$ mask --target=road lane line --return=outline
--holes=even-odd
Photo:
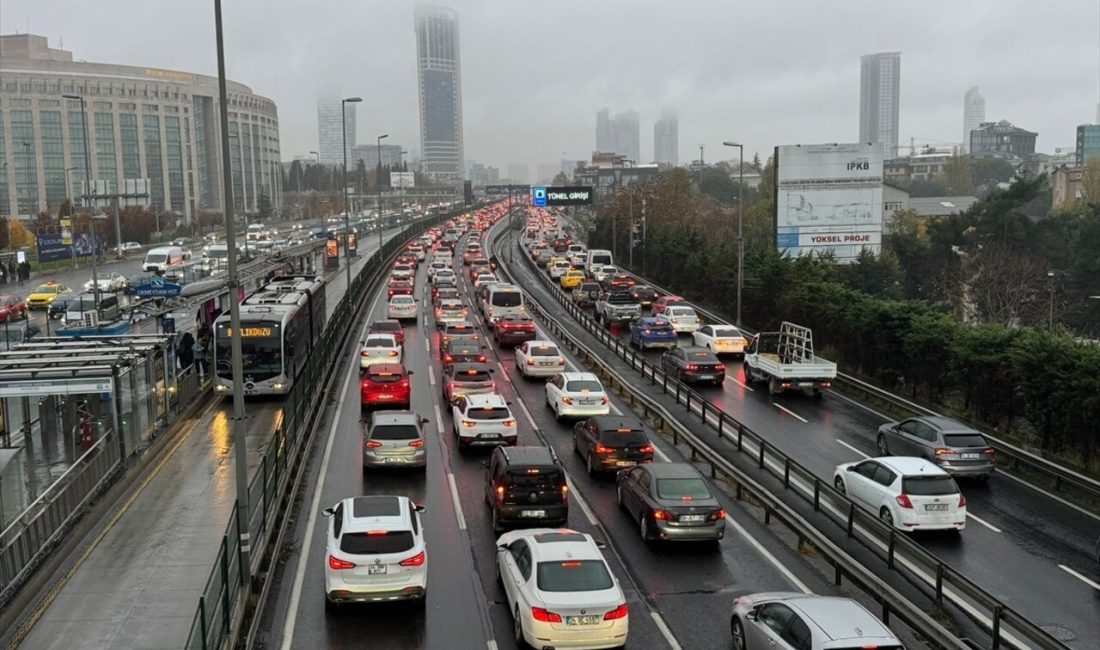
[[[872,457],[850,444],[840,439],[836,439],[837,443],[843,446],[860,456],[864,459],[868,459]]]
[[[425,349],[427,354],[430,356],[431,352],[430,344],[429,339],[431,337],[426,337],[424,340]]]
[[[437,431],[441,436],[444,430],[441,410],[439,405],[437,401],[434,405],[437,427]]]
[[[463,530],[467,529],[466,522],[460,501],[455,478],[453,473],[447,473],[448,481],[454,508],[456,518],[459,528]]]
[[[733,526],[741,536],[745,539],[766,559],[803,593],[809,594],[813,591],[796,576],[783,564],[765,547],[758,541],[727,512],[726,517],[727,524]]]
[[[846,396],[835,391],[830,391],[829,395],[832,397],[836,397],[848,402],[880,417],[887,422],[892,422],[896,418],[892,418],[878,411],[856,401]]]
[[[995,475],[1010,479],[1024,486],[1036,491],[1049,498],[1057,501],[1063,505],[1073,509],[1096,520],[1100,520],[1100,514],[1087,510],[1082,507],[1025,480],[1006,471],[997,471]]]
[[[670,648],[674,650],[682,650],[682,646],[678,642],[660,615],[655,611],[650,611],[650,615],[657,627],[668,643]]]
[[[739,380],[735,377],[727,374],[727,379],[737,384],[743,388],[750,392],[755,392],[755,390],[745,383]]]
[[[1100,590],[1100,583],[1098,583],[1070,568],[1065,565],[1060,564],[1058,567],[1084,582],[1093,589]]]
[[[794,417],[804,423],[808,423],[808,420],[779,404],[773,402],[773,406]]]
[[[429,360],[428,366],[428,370],[429,380],[431,386],[436,386],[436,381],[433,368]]]
[[[590,508],[585,500],[575,486],[571,478],[567,474],[566,478],[567,484],[574,500],[578,503],[589,522],[593,527],[598,527],[598,521],[593,512]]]
[[[525,404],[524,400],[519,396],[518,392],[515,392],[513,387],[513,390],[516,394],[516,401],[525,415],[527,419],[533,430],[538,429],[532,415]]]
[[[978,523],[997,533],[1001,533],[1003,531],[998,528],[978,517],[967,511],[967,517],[972,519]]]
[[[491,639],[487,641],[487,650],[498,650],[498,647],[496,642],[492,639]]]

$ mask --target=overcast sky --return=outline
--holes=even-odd
[[[740,140],[763,157],[777,144],[857,141],[861,53],[901,51],[901,141],[916,137],[917,145],[961,142],[964,92],[976,84],[986,99],[988,120],[1005,119],[1039,134],[1039,151],[1073,148],[1076,124],[1094,121],[1100,90],[1100,11],[1097,0],[1068,0],[1054,5],[1030,0],[932,0],[920,3],[870,1],[704,0],[453,0],[460,22],[466,158],[503,167],[513,161],[534,165],[588,157],[595,145],[595,111],[606,106],[614,113],[631,107],[640,113],[642,158],[653,156],[653,123],[666,105],[679,111],[680,163],[697,157],[699,144],[706,145],[706,160],[727,159],[736,150],[721,148],[722,140]],[[360,96],[358,139],[367,144],[379,133],[390,133],[389,142],[419,151],[413,2],[401,0],[225,0],[228,75],[278,103],[283,159],[317,148],[316,97],[325,91]],[[29,32],[47,36],[55,47],[60,36],[77,59],[216,74],[212,0],[0,0],[0,33]]]

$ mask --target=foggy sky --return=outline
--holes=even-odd
[[[921,144],[957,143],[962,140],[963,94],[975,84],[986,98],[987,120],[1005,119],[1039,134],[1038,151],[1073,148],[1076,125],[1094,121],[1100,88],[1100,10],[1096,1],[1071,0],[1054,5],[1016,0],[933,1],[918,4],[872,1],[596,0],[451,0],[460,19],[465,157],[503,168],[510,162],[557,164],[561,158],[587,159],[595,145],[595,113],[600,107],[640,112],[642,158],[653,156],[653,124],[664,106],[678,110],[680,164],[698,157],[698,145],[706,144],[706,160],[729,159],[737,150],[720,147],[723,140],[739,140],[765,158],[776,144],[856,141],[858,137],[859,55],[882,51],[902,52],[900,139]],[[398,0],[339,1],[224,0],[228,75],[278,104],[282,156],[286,161],[317,147],[316,97],[328,93],[360,96],[358,140],[372,144],[376,134],[389,133],[389,141],[419,153],[413,2]],[[212,0],[104,0],[0,0],[0,32],[45,34],[55,48],[60,37],[76,59],[216,74]]]

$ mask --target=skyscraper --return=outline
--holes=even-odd
[[[457,13],[449,8],[424,5],[417,5],[414,18],[416,34],[420,129],[422,153],[422,169],[431,178],[443,180],[462,180],[464,171],[461,94],[460,46]]]
[[[978,91],[978,87],[974,86],[967,91],[964,97],[964,130],[963,147],[964,151],[969,151],[970,145],[970,133],[985,121],[985,100]]]
[[[596,133],[596,146],[595,151],[600,152],[610,152],[614,150],[614,143],[612,139],[611,122],[608,108],[603,108],[597,112]]]
[[[333,165],[343,164],[343,156],[344,150],[341,140],[343,129],[343,124],[340,98],[328,96],[319,98],[317,104],[319,142],[318,157],[320,164]],[[351,103],[346,106],[347,115],[346,126],[347,148],[350,157],[352,148],[356,143],[356,103]]]
[[[654,124],[654,162],[668,164],[674,166],[678,165],[678,120],[675,112],[666,110],[662,113],[662,117]]]
[[[628,110],[614,116],[611,124],[614,152],[625,156],[636,163],[640,163],[640,138],[639,115],[636,111]]]
[[[892,159],[897,157],[900,86],[900,52],[887,52],[861,56],[860,121],[860,142],[877,143],[882,145],[884,159]]]

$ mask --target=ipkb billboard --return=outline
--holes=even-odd
[[[778,250],[796,256],[832,252],[839,262],[851,262],[865,247],[876,254],[880,251],[882,234],[882,195],[883,163],[881,146],[864,143],[849,144],[789,145],[776,147],[776,211],[775,218]]]

